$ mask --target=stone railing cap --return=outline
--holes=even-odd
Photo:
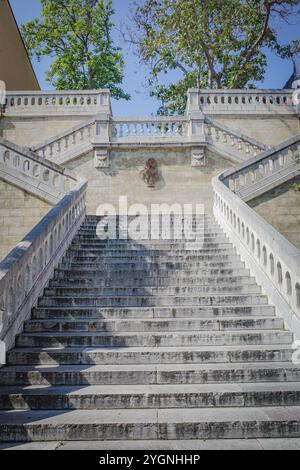
[[[14,264],[18,262],[32,245],[35,240],[42,234],[46,226],[53,220],[57,217],[63,207],[68,204],[71,199],[79,192],[81,192],[86,189],[87,185],[87,181],[83,178],[81,178],[75,187],[68,192],[24,237],[8,254],[0,263],[0,282],[7,274],[10,270]]]
[[[63,167],[57,164],[46,159],[42,158],[31,150],[25,147],[20,146],[12,142],[0,137],[0,145],[2,145],[8,149],[23,155],[32,160],[59,173],[69,177],[75,181],[79,180],[78,179],[75,173],[71,170]]]
[[[191,88],[187,90],[189,92],[205,94],[260,94],[292,94],[294,90],[292,89],[225,89],[227,88],[217,89],[202,88],[200,89],[195,88]]]
[[[286,140],[275,146],[273,146],[269,149],[264,151],[257,156],[248,159],[247,161],[237,165],[235,168],[225,171],[222,175],[223,180],[228,177],[240,172],[240,171],[252,166],[253,164],[257,163],[286,148],[296,143],[300,142],[300,134],[292,137]]]
[[[288,263],[295,268],[293,269],[300,274],[300,250],[298,249],[271,225],[268,223],[240,198],[227,187],[223,182],[223,177],[224,173],[223,172],[213,178],[212,181],[213,186],[221,191],[226,193],[226,198],[229,198],[240,211],[240,214],[245,211],[254,222],[261,232],[263,230],[268,234],[268,238],[272,240],[273,246],[275,243],[279,246],[283,246],[281,252],[285,252],[283,258],[288,258]]]

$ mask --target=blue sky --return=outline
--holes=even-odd
[[[126,66],[123,87],[126,91],[130,93],[132,98],[130,102],[113,100],[113,113],[116,115],[133,115],[137,116],[155,114],[159,104],[155,99],[148,96],[149,92],[146,85],[147,68],[140,64],[134,50],[125,44],[123,50]],[[291,64],[278,58],[275,54],[268,53],[268,67],[266,73],[264,83],[257,83],[257,86],[263,88],[281,88],[289,77],[291,73]],[[10,0],[11,5],[17,21],[19,25],[35,17],[39,16],[40,8],[40,4],[39,0]],[[115,10],[116,10],[115,18],[116,30],[114,34],[115,41],[119,44],[124,44],[119,31],[124,21],[128,21],[129,7],[133,0],[113,0]],[[281,24],[277,26],[279,34],[280,40],[284,43],[292,39],[300,38],[300,18],[294,18],[292,24]],[[39,63],[33,60],[33,65],[41,87],[44,91],[52,88],[45,79],[45,71],[49,63],[49,59],[45,58]],[[171,74],[165,78],[168,80],[173,79]]]

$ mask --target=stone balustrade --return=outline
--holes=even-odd
[[[293,104],[293,90],[280,90],[236,89],[216,89],[212,90],[206,89],[189,89],[188,93],[187,112],[201,111],[205,114],[241,114],[246,113],[263,115],[264,114],[271,114],[275,112],[278,114],[295,114],[295,107]]]
[[[73,190],[68,193],[23,239],[8,255],[0,264],[0,340],[1,352],[0,363],[5,364],[5,351],[13,347],[16,335],[21,331],[24,321],[30,316],[31,310],[36,303],[39,296],[49,280],[53,275],[54,269],[60,261],[85,217],[85,197],[87,182],[79,181]]]
[[[60,160],[63,155],[82,150],[82,145],[84,145],[88,142],[90,143],[93,139],[95,135],[95,117],[89,120],[50,138],[40,144],[31,147],[31,150],[37,152],[40,157],[48,159],[52,161],[61,163]]]
[[[260,154],[258,157],[247,160],[247,165],[241,164],[235,167],[234,171],[225,172],[223,176],[223,182],[240,197],[245,201],[248,201],[284,182],[300,174],[300,168],[297,162],[300,157],[300,134],[283,142],[277,146]]]
[[[274,304],[277,310],[284,318],[287,324],[295,334],[300,339],[300,251],[289,242],[269,224],[258,215],[236,194],[227,186],[229,176],[227,172],[213,179],[214,201],[214,215],[241,256],[246,265],[262,287],[264,292],[269,296],[270,302]]]
[[[100,112],[107,112],[111,113],[110,94],[110,90],[104,89],[102,90],[68,91],[10,91],[7,93],[5,109],[5,116],[20,116],[24,115],[28,116],[35,115],[63,115],[70,112],[74,115],[93,115]]]
[[[239,155],[242,160],[247,160],[251,156],[255,156],[259,154],[266,149],[265,145],[249,137],[230,129],[225,126],[218,123],[206,117],[205,120],[205,135],[207,140],[209,144],[215,145],[219,145],[222,149],[227,150],[230,152],[234,151],[235,155]]]
[[[156,139],[165,138],[178,138],[187,137],[188,133],[188,121],[182,115],[177,117],[170,117],[136,118],[115,118],[112,123],[112,130],[111,134],[113,142],[119,139],[129,139],[152,138]]]
[[[3,179],[27,191],[36,195],[42,199],[55,205],[71,187],[75,185],[77,181],[73,172],[63,168],[48,161],[41,160],[36,154],[24,148],[0,138],[0,173]]]

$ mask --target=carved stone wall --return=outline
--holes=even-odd
[[[211,180],[212,176],[233,165],[230,162],[208,152],[206,166],[192,167],[190,149],[183,150],[177,149],[170,150],[156,149],[149,150],[137,149],[132,151],[111,151],[110,156],[110,168],[95,168],[93,152],[68,163],[68,168],[72,169],[79,175],[88,179],[87,198],[87,213],[94,214],[98,205],[104,202],[118,206],[118,195],[128,195],[128,204],[142,203],[149,207],[153,203],[204,203],[206,212],[210,213],[212,209],[212,191]],[[140,174],[149,158],[153,158],[157,161],[160,178],[154,188],[149,188],[142,179]]]

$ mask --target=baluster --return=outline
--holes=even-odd
[[[115,125],[115,135],[118,137],[122,138],[123,136],[123,125],[121,122],[118,126],[118,129]]]
[[[68,137],[67,135],[64,139],[64,147],[66,151],[68,148],[69,135]]]
[[[222,135],[223,133],[223,143],[227,143],[227,135],[225,131],[223,131]]]

